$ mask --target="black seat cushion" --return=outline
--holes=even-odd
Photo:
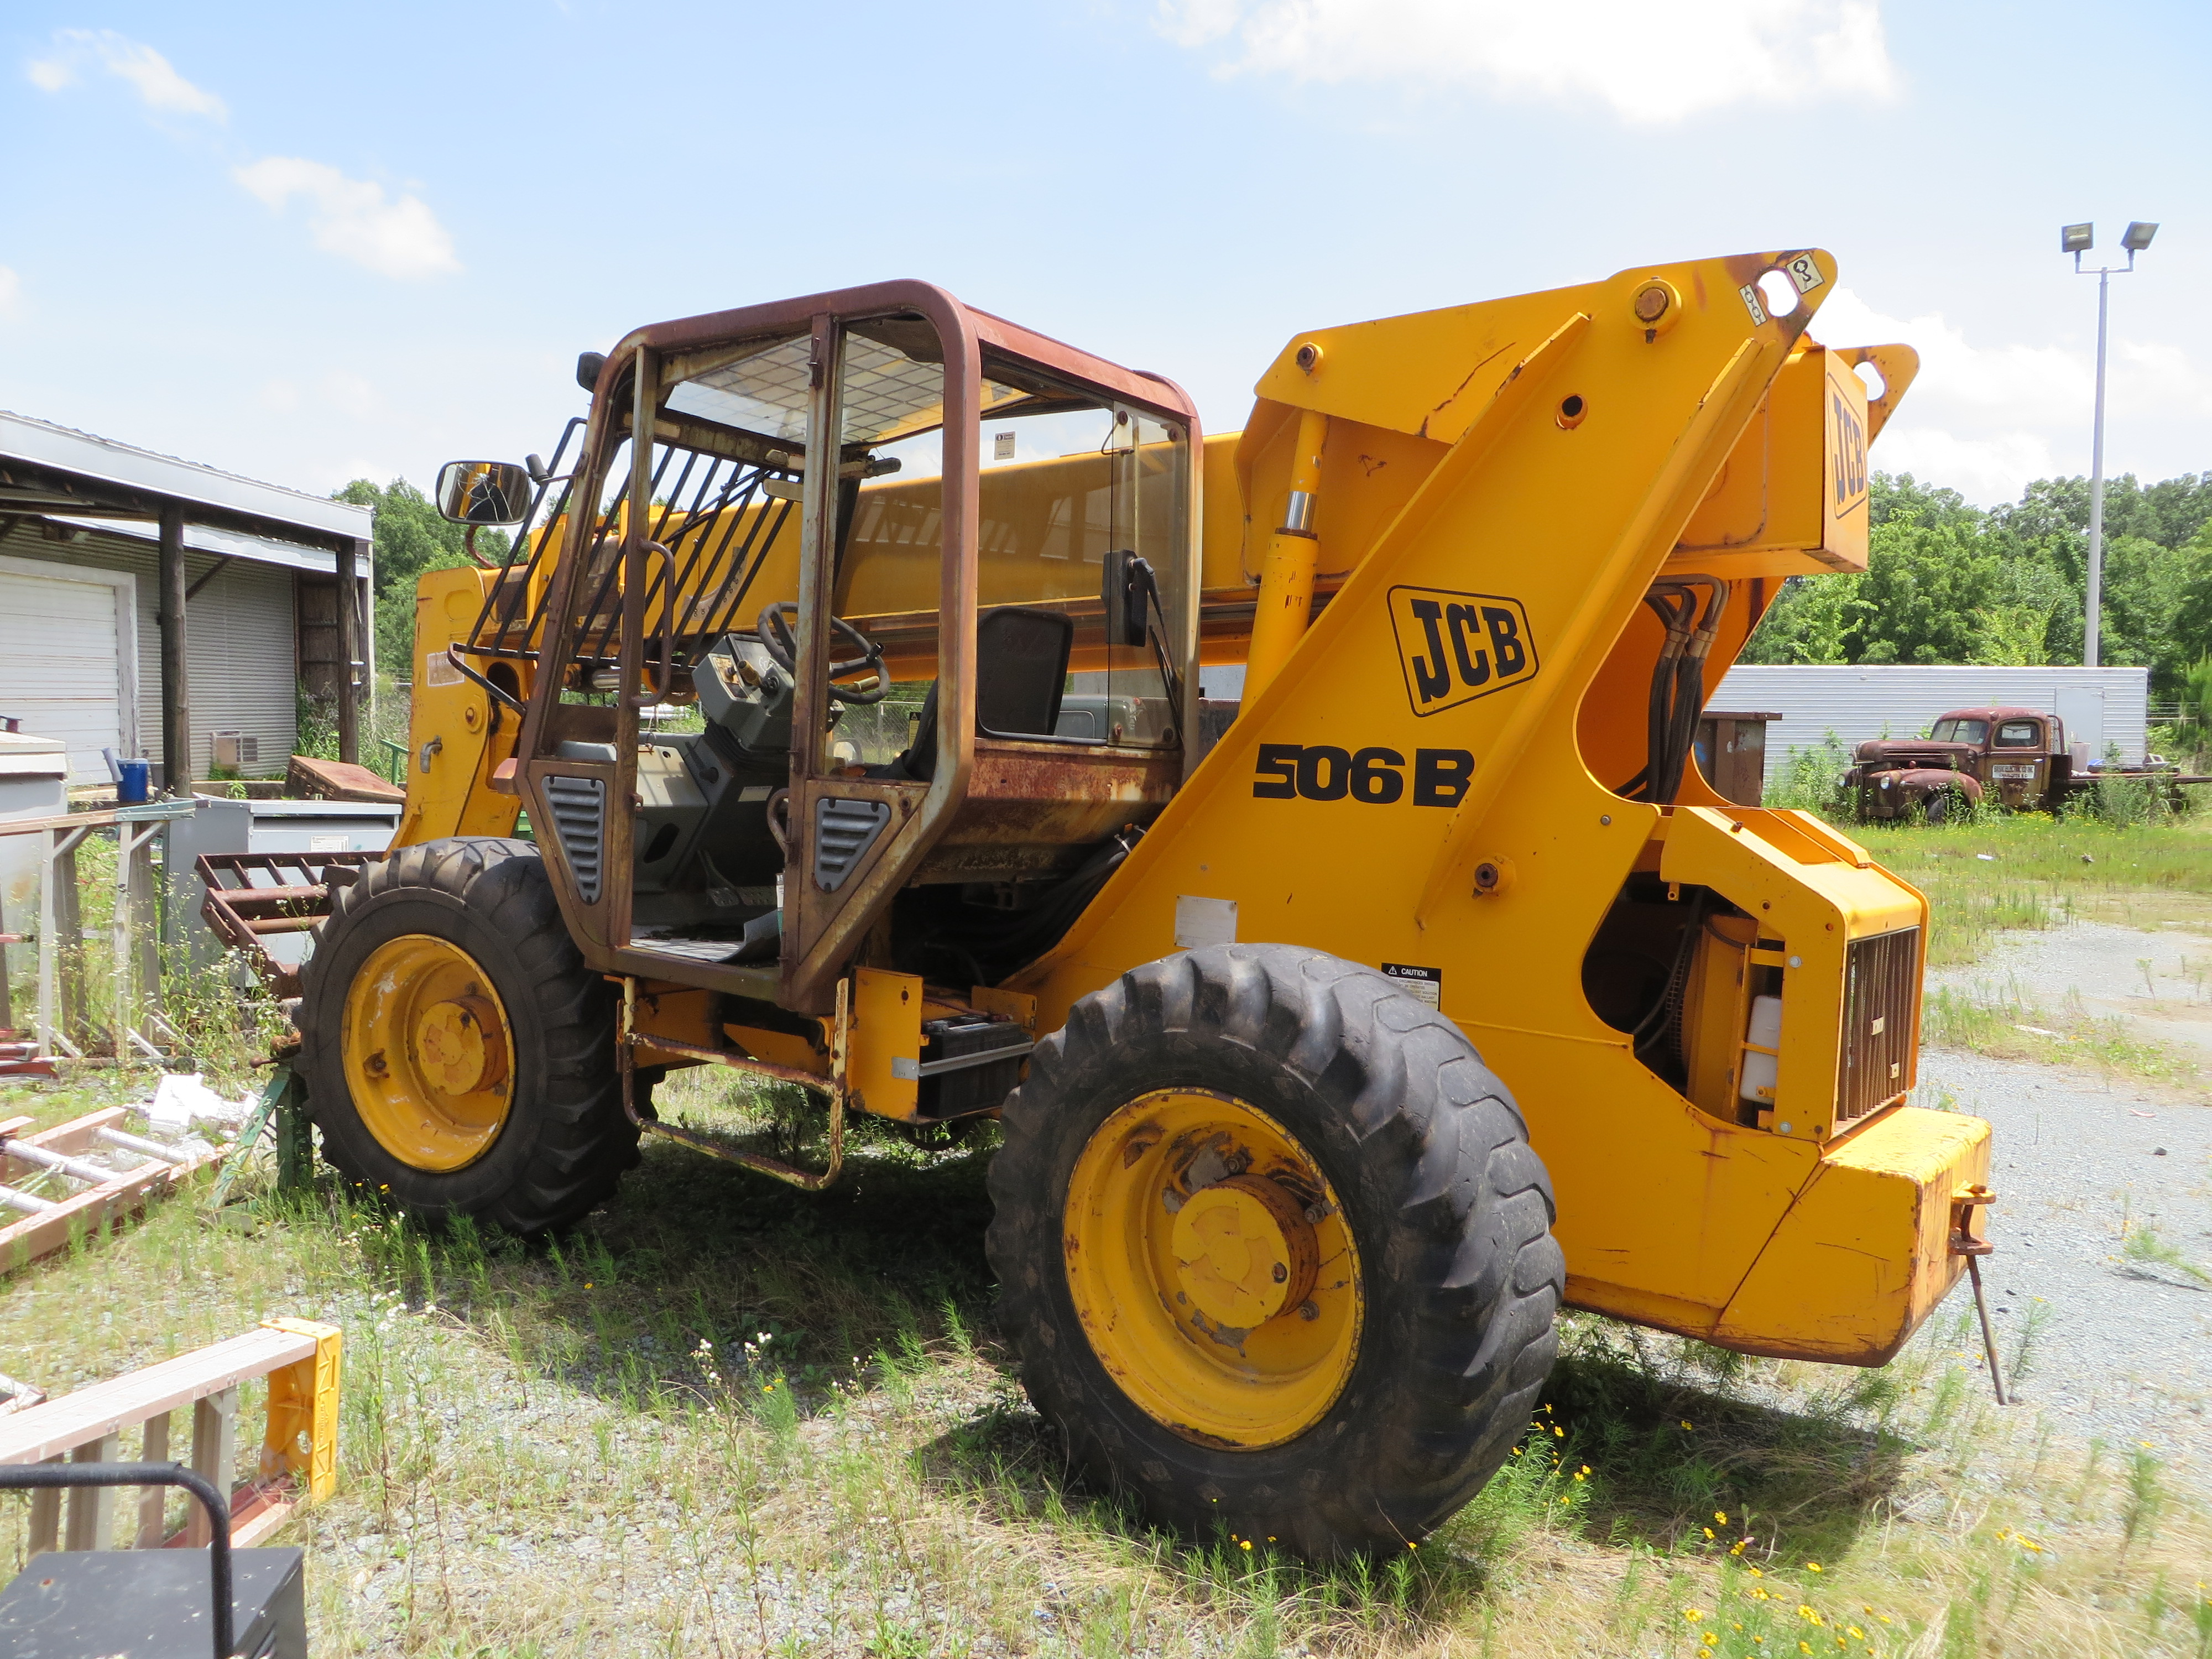
[[[1023,607],[1006,607],[987,613],[978,623],[976,683],[977,726],[983,733],[1010,736],[1052,734],[1059,717],[1074,634],[1073,620],[1060,613]],[[878,775],[927,781],[933,775],[937,749],[938,683],[933,683],[921,714],[915,741],[909,749],[882,769]]]

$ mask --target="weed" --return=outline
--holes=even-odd
[[[2159,1270],[2179,1273],[2208,1288],[2212,1288],[2212,1273],[2193,1261],[2176,1246],[2160,1237],[2154,1224],[2147,1221],[2131,1221],[2125,1225],[2121,1248],[2124,1271],[2136,1277],[2157,1278]]]

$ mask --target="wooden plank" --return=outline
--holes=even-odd
[[[109,1107],[38,1133],[20,1137],[26,1144],[58,1153],[73,1156],[88,1150],[106,1151],[95,1134],[98,1128],[113,1126],[126,1115],[125,1108]],[[0,1183],[13,1184],[18,1178],[36,1173],[43,1167],[10,1156],[0,1156]],[[0,1133],[13,1134],[11,1131],[0,1128]]]
[[[106,1382],[94,1384],[0,1419],[0,1466],[41,1462],[118,1430],[188,1405],[281,1366],[313,1358],[318,1348],[314,1338],[283,1331],[258,1329]]]
[[[301,1495],[294,1490],[246,1485],[233,1494],[233,1522],[232,1541],[234,1548],[252,1547],[283,1526],[300,1505]]]
[[[11,836],[46,830],[111,827],[119,822],[116,808],[101,811],[0,823],[0,836]]]
[[[67,1243],[74,1227],[82,1225],[88,1236],[106,1231],[114,1221],[141,1208],[149,1197],[164,1191],[221,1157],[220,1148],[174,1165],[151,1162],[118,1175],[113,1182],[86,1188],[48,1210],[0,1230],[0,1273],[9,1273]],[[24,1139],[58,1151],[82,1151],[95,1146],[96,1131],[124,1115],[124,1108],[108,1108]]]
[[[333,800],[373,803],[403,803],[406,793],[362,765],[295,754],[291,757],[287,787],[298,795]]]

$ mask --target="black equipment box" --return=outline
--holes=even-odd
[[[205,1549],[42,1553],[0,1593],[0,1654],[7,1659],[207,1659],[213,1649],[210,1557]],[[307,1659],[301,1549],[267,1548],[232,1552],[234,1652],[241,1659]]]

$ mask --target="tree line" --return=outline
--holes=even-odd
[[[1970,506],[1957,491],[1922,483],[1911,474],[1875,474],[1871,483],[1870,564],[1863,574],[1789,580],[1739,659],[1761,664],[2079,665],[2081,661],[2090,489],[2086,477],[2042,478],[2028,485],[2018,502],[1984,510]],[[2104,665],[2148,667],[2154,699],[2212,703],[2212,471],[2141,484],[2132,473],[2106,482],[2101,656]]]

